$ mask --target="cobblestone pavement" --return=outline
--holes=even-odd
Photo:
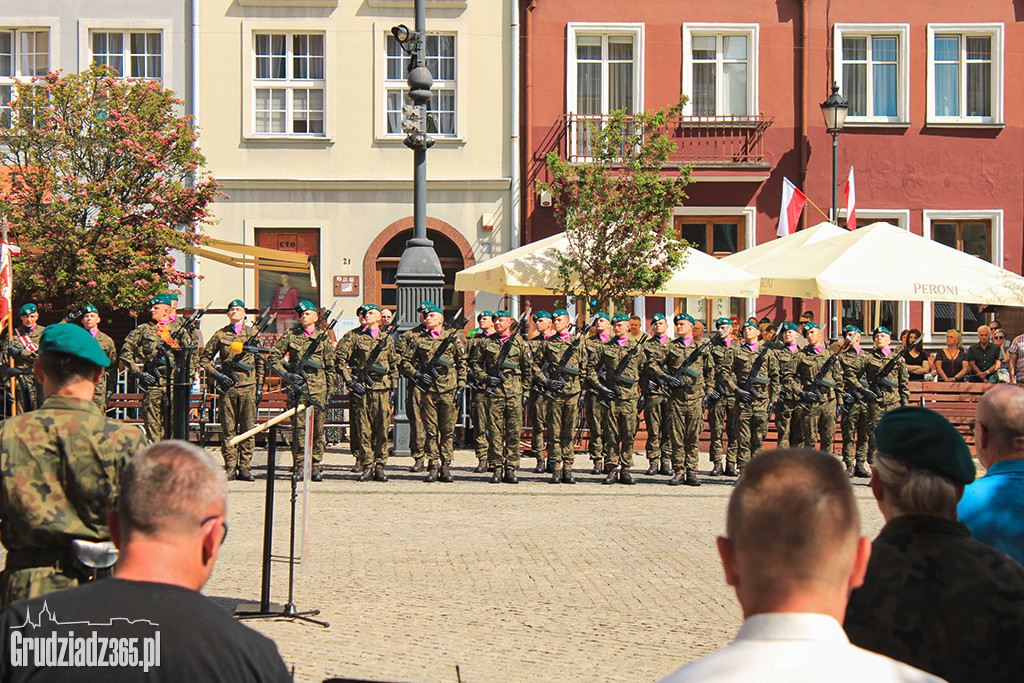
[[[723,582],[714,537],[721,533],[732,480],[704,477],[701,488],[665,486],[667,478],[639,476],[637,486],[601,486],[597,476],[582,473],[576,486],[547,484],[545,476],[523,471],[519,486],[489,484],[469,470],[476,463],[470,450],[456,453],[455,484],[428,484],[407,471],[409,459],[392,459],[389,483],[358,483],[348,471],[353,458],[340,448],[327,451],[325,482],[311,485],[308,545],[304,566],[296,573],[295,602],[299,609],[319,608],[330,628],[283,620],[247,622],[274,639],[297,681],[342,677],[380,681],[614,681],[652,681],[728,643],[742,619],[733,591]],[[265,479],[261,470],[257,483],[229,482],[230,535],[204,592],[228,607],[259,599]],[[276,482],[274,553],[287,554],[289,482]],[[864,480],[855,480],[867,535],[874,536],[883,523]],[[287,564],[274,562],[271,600],[283,604],[287,595]],[[711,467],[703,454],[702,473]]]

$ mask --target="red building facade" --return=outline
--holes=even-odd
[[[885,220],[1021,273],[1024,211],[1024,116],[1021,109],[1024,66],[1024,3],[959,0],[884,2],[876,0],[721,0],[712,3],[687,0],[523,0],[522,15],[524,243],[559,232],[551,207],[544,207],[534,187],[546,175],[542,156],[551,149],[581,161],[586,157],[586,124],[616,109],[653,110],[689,97],[684,115],[672,133],[678,142],[675,162],[694,165],[687,203],[675,210],[678,232],[706,252],[721,256],[776,238],[783,178],[789,178],[826,214],[832,198],[832,138],[825,128],[820,108],[835,81],[851,107],[838,144],[839,185],[855,167],[858,224]],[[880,322],[898,329],[921,327],[927,341],[941,342],[948,328],[964,329],[967,339],[993,314],[970,305],[842,301],[840,322],[869,328]],[[766,296],[753,300],[667,300],[650,296],[636,303],[637,313],[688,311],[707,320],[723,314],[793,320],[803,309],[821,314],[821,302]],[[804,228],[827,219],[808,203],[801,222]]]

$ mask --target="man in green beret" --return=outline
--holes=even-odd
[[[605,463],[608,472],[604,484],[620,483],[630,485],[635,483],[630,471],[633,464],[634,443],[637,427],[639,391],[641,372],[646,363],[642,341],[629,340],[629,315],[617,314],[612,317],[613,337],[599,347],[594,359],[594,363],[588,370],[591,382],[597,387],[598,397],[607,403],[605,437],[609,450]],[[599,376],[599,369],[603,369],[603,378]]]
[[[13,336],[7,343],[7,356],[14,359],[14,374],[19,378],[16,382],[16,399],[19,412],[27,412],[37,407],[41,393],[41,388],[32,376],[32,366],[38,355],[40,337],[46,327],[37,324],[39,316],[37,304],[27,302],[19,309],[20,325],[14,328]]]
[[[612,470],[605,464],[606,447],[604,435],[607,409],[602,403],[597,393],[597,385],[593,384],[588,376],[584,406],[585,416],[589,437],[588,452],[593,465],[592,474],[606,474]],[[611,339],[611,320],[606,312],[598,312],[595,317],[594,324],[590,332],[590,338],[585,342],[588,355],[588,367],[597,367],[599,349]],[[599,378],[604,368],[598,368]]]
[[[937,412],[921,407],[898,407],[884,414],[875,431],[871,489],[886,523],[873,542],[863,584],[851,593],[843,625],[853,645],[902,661],[949,681],[1018,681],[1024,679],[1024,661],[1020,653],[1024,637],[1024,568],[1005,554],[974,539],[956,513],[965,486],[974,480],[976,471],[970,450],[957,428]]]
[[[170,320],[173,299],[167,293],[153,297],[149,302],[151,322],[142,324],[128,335],[121,349],[120,360],[135,379],[143,398],[143,421],[150,440],[155,442],[170,436],[170,392],[179,348],[198,348],[198,339],[192,331],[183,330],[181,319]],[[194,375],[195,355],[190,357],[190,366],[187,371],[190,378]]]
[[[548,470],[546,453],[551,449],[548,442],[546,426],[549,422],[549,409],[550,400],[536,383],[531,383],[527,401],[528,411],[528,419],[532,429],[531,448],[531,453],[537,460],[535,473],[542,473]],[[534,330],[527,340],[531,357],[535,359],[544,356],[544,346],[548,338],[552,333],[553,315],[546,311],[540,310],[533,313]]]
[[[90,333],[75,324],[51,325],[40,336],[37,360],[33,364],[33,372],[42,385],[45,400],[38,410],[11,418],[0,424],[0,539],[7,551],[5,568],[0,577],[0,606],[73,586],[88,579],[93,572],[76,558],[71,541],[94,543],[110,541],[106,515],[118,497],[120,472],[135,452],[145,444],[141,429],[106,418],[92,401],[97,382],[111,362]]]
[[[891,349],[891,331],[882,325],[873,330],[874,348],[866,356],[863,388],[861,392],[866,404],[866,417],[868,440],[865,459],[858,458],[853,476],[864,477],[870,476],[867,466],[874,451],[874,433],[884,414],[895,408],[908,405],[910,397],[909,384],[909,373],[903,354]]]
[[[471,390],[470,395],[470,408],[474,439],[474,449],[478,464],[474,471],[479,474],[487,471],[488,449],[488,436],[486,402],[486,394],[482,386],[477,383],[475,377],[469,372],[467,382]],[[482,343],[494,330],[493,319],[494,315],[493,311],[485,310],[477,315],[478,327],[470,333],[467,345],[467,356],[472,357],[475,347]]]
[[[799,346],[797,342],[799,335],[797,324],[785,321],[780,327],[781,348],[774,352],[779,369],[780,392],[774,406],[775,422],[778,448],[788,448],[791,444],[798,447],[803,441],[800,422],[796,417],[796,410],[799,403],[800,384],[796,377],[796,367],[799,360]]]
[[[574,436],[579,416],[579,399],[588,369],[588,353],[585,346],[586,340],[570,332],[571,318],[567,309],[555,309],[553,321],[553,332],[533,358],[533,379],[550,397],[547,428],[550,457],[549,468],[552,475],[549,483],[576,484],[572,471],[574,463]]]
[[[814,448],[831,454],[835,433],[836,414],[838,397],[843,395],[843,378],[838,359],[830,361],[834,354],[825,346],[823,332],[816,323],[809,321],[804,326],[807,343],[799,352],[794,378],[799,385],[799,403],[797,413],[804,439],[802,447]]]
[[[413,462],[408,471],[421,473],[425,468],[425,435],[423,421],[420,409],[422,402],[422,389],[413,382],[408,382],[406,386],[405,399],[405,407],[409,430],[409,445]],[[431,301],[423,301],[416,309],[420,319],[420,323],[400,336],[396,344],[396,352],[399,358],[399,367],[415,353],[417,339],[426,333],[425,321],[428,311],[436,307]]]
[[[861,476],[869,476],[866,467],[868,455],[868,410],[860,393],[866,385],[865,376],[868,354],[861,347],[862,332],[856,325],[847,325],[843,330],[845,343],[834,350],[839,353],[839,363],[843,377],[844,393],[838,397],[842,405],[841,427],[842,435],[842,457],[847,474],[852,477],[859,471]]]
[[[288,360],[287,376],[294,383],[302,387],[315,400],[326,407],[328,395],[335,383],[334,348],[326,331],[318,329],[319,311],[311,301],[302,300],[295,308],[300,321],[279,339],[269,357],[270,365],[281,368],[286,356]],[[313,411],[312,465],[310,475],[312,481],[322,481],[322,462],[326,444],[324,429],[324,411],[310,405],[308,409]],[[292,451],[294,475],[302,476],[303,456],[305,445],[305,419],[301,416],[292,419],[293,425]],[[291,391],[291,404],[296,406],[302,396]],[[299,363],[312,348],[306,366],[300,368]]]
[[[81,314],[79,320],[82,327],[97,341],[112,365],[117,362],[117,352],[116,345],[112,338],[99,329],[101,318],[97,308],[91,304],[87,304],[80,309]],[[93,400],[103,413],[105,412],[108,398],[116,383],[117,375],[116,367],[114,372],[109,372],[105,369],[102,377],[96,386]]]
[[[734,326],[732,318],[722,316],[715,321],[715,327],[720,338],[718,342],[711,345],[710,351],[715,367],[715,383],[713,387],[708,387],[707,418],[710,438],[709,452],[712,465],[711,476],[737,476],[737,419],[735,414],[736,402],[732,387],[734,383],[732,372],[737,345],[734,336]],[[727,438],[729,444],[725,447],[723,437]]]
[[[660,369],[664,364],[670,341],[667,331],[668,323],[664,314],[658,313],[653,316],[651,325],[652,335],[643,343],[646,362],[642,372],[641,389],[643,396],[643,407],[647,436],[645,452],[649,465],[646,475],[672,475],[671,458],[671,438],[667,411],[668,399],[658,380]]]
[[[221,425],[221,451],[228,480],[238,479],[249,482],[254,480],[251,470],[251,460],[254,449],[255,437],[251,437],[238,445],[233,446],[228,443],[232,438],[253,428],[257,417],[257,388],[263,385],[265,370],[256,354],[243,348],[258,346],[257,329],[245,323],[246,309],[241,298],[230,301],[227,310],[228,324],[216,331],[207,342],[199,362],[215,385],[218,396],[218,406]]]
[[[756,322],[748,320],[741,325],[742,342],[735,344],[732,367],[726,369],[730,376],[727,380],[736,399],[735,410],[737,452],[736,467],[741,473],[751,457],[760,451],[768,423],[768,407],[770,402],[777,399],[779,388],[779,376],[777,360],[768,342],[760,341],[760,328]]]

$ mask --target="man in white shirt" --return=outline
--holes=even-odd
[[[919,682],[943,680],[889,658],[852,646],[841,627],[850,591],[862,583],[872,548],[869,539],[860,535],[859,514],[848,478],[839,460],[811,450],[786,449],[763,452],[748,462],[730,499],[727,515],[727,535],[717,540],[727,583],[734,587],[746,618],[734,642],[723,650],[692,663],[664,679],[663,683],[745,681],[798,683],[803,681],[854,682]]]

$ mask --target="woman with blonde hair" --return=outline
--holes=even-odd
[[[932,364],[939,377],[939,381],[946,381],[951,382],[962,381],[969,369],[962,343],[962,335],[957,329],[950,329],[946,334],[946,347],[936,352],[933,358]]]

